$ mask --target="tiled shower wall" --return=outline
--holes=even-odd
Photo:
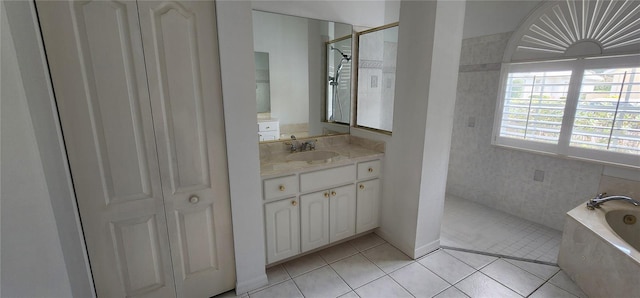
[[[624,194],[639,197],[640,182],[606,176],[602,176],[604,166],[596,164],[547,156],[493,146],[491,142],[495,108],[498,94],[500,71],[500,63],[511,33],[505,33],[467,39],[462,42],[461,65],[459,74],[447,187],[448,194],[477,202],[562,231],[566,212],[581,204],[599,192],[615,185],[614,189],[607,190],[611,194]],[[534,181],[535,170],[544,171],[543,181]],[[640,172],[636,173],[639,181]]]

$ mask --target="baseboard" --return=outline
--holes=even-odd
[[[259,288],[264,286],[268,284],[268,281],[266,273],[263,274],[250,280],[240,281],[239,280],[236,284],[236,294],[239,296],[248,292]]]
[[[440,248],[440,243],[439,239],[436,240],[421,246],[415,249],[414,256],[416,259],[436,250]]]

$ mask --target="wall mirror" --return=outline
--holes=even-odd
[[[259,129],[258,133],[260,141],[288,139],[293,135],[297,138],[349,132],[352,99],[351,92],[351,63],[352,25],[259,11],[253,11],[253,34],[256,71],[256,102],[258,110],[257,120]]]
[[[361,32],[357,34],[358,43],[358,70],[356,127],[362,127],[372,129],[386,133],[391,133],[393,121],[393,109],[395,89],[396,66],[398,35],[398,22]]]

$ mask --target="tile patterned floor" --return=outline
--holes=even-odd
[[[561,232],[485,206],[477,203],[452,196],[446,196],[441,232],[441,245],[447,247],[454,247],[508,256],[551,263],[556,263],[562,235]]]
[[[267,269],[269,285],[239,296],[252,298],[261,297],[274,298],[305,297],[446,297],[587,297],[557,266],[545,265],[453,250],[439,249],[417,260],[413,260],[375,234],[372,233],[333,247]],[[237,297],[233,291],[216,297]]]

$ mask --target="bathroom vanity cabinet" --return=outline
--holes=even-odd
[[[265,216],[267,261],[270,264],[308,251],[313,250],[378,227],[380,196],[380,184],[381,160],[374,159],[318,170],[310,169],[306,171],[263,180],[263,192]]]
[[[278,140],[280,136],[279,120],[274,118],[269,119],[258,119],[258,133],[259,141],[263,141]]]

